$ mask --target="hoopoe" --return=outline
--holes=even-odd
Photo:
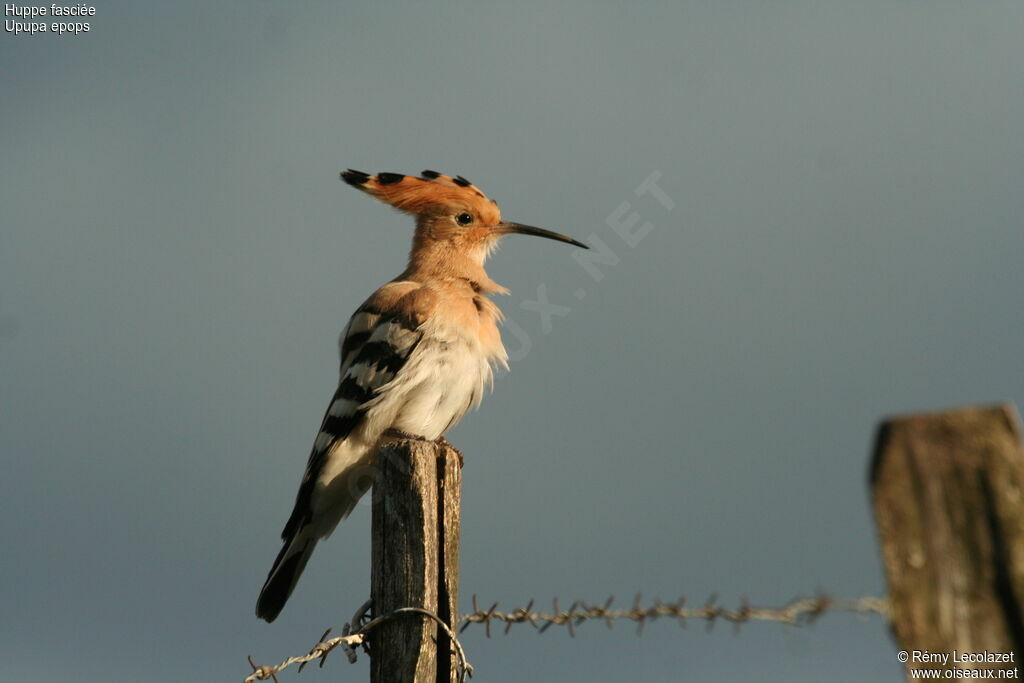
[[[556,232],[502,220],[497,204],[462,176],[449,177],[426,169],[420,177],[390,173],[368,174],[350,169],[341,173],[341,180],[415,218],[416,227],[407,270],[379,289],[357,309],[340,338],[340,381],[317,434],[290,518],[282,532],[283,546],[262,588],[256,608],[257,616],[271,622],[277,617],[292,592],[318,541],[328,536],[370,487],[377,451],[386,435],[394,432],[437,441],[472,407],[479,406],[484,390],[491,385],[494,366],[509,366],[498,328],[502,313],[487,295],[509,292],[490,279],[482,266],[502,236],[513,233],[540,236],[587,248],[584,244]]]

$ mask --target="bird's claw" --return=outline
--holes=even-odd
[[[464,455],[459,449],[454,447],[443,435],[432,441],[421,436],[413,434],[394,428],[390,428],[384,434],[385,438],[398,441],[412,441],[428,443],[432,443],[446,448],[455,453],[458,458],[460,470],[464,465]]]
[[[427,439],[422,436],[417,435],[394,428],[390,428],[385,431],[384,436],[387,439],[401,441],[413,441],[431,443],[429,439]]]

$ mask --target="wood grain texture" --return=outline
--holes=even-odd
[[[461,480],[459,459],[454,449],[432,442],[405,439],[395,441],[381,450],[373,492],[371,594],[374,615],[386,614],[401,607],[421,607],[437,614],[450,625],[457,610],[459,511]],[[454,680],[454,661],[450,655],[450,642],[432,621],[420,617],[409,616],[385,622],[371,634],[371,681],[378,683],[405,681],[423,683]]]
[[[879,427],[871,471],[873,505],[888,583],[893,634],[904,651],[926,650],[932,653],[1013,652],[1024,656],[1024,453],[1019,420],[1012,404],[990,407],[971,407],[942,413],[894,418]],[[952,662],[939,668],[984,669],[1014,668],[1018,664]],[[921,667],[911,659],[906,670]]]
[[[439,615],[455,632],[459,613],[458,606],[459,566],[461,531],[461,458],[451,448],[444,448],[443,458],[438,458],[439,511],[442,533],[439,557]],[[438,633],[438,662],[437,683],[457,682],[456,657],[446,633]]]

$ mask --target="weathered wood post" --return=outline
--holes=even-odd
[[[1024,655],[1024,453],[1018,416],[1011,403],[999,406],[966,408],[938,414],[899,417],[885,421],[879,428],[871,471],[873,504],[889,588],[892,629],[901,649],[907,653],[907,677],[911,668],[972,669],[1012,669],[1020,665],[1019,657]],[[993,653],[995,659],[1012,652],[1014,661],[963,661],[964,653]],[[931,655],[950,655],[945,663]]]
[[[413,439],[396,439],[381,451],[373,486],[371,595],[374,615],[382,615],[403,607],[421,607],[435,613],[454,630],[457,611],[459,565],[461,458],[455,450],[445,445]],[[456,667],[449,638],[432,620],[412,614],[385,622],[371,632],[371,682],[376,683],[412,682],[419,683],[449,683],[456,680]]]

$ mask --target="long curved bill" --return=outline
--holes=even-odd
[[[510,234],[514,233],[528,235],[532,235],[546,238],[571,244],[586,249],[590,248],[586,245],[569,237],[553,231],[522,224],[510,222],[502,222],[493,230],[499,234]]]

